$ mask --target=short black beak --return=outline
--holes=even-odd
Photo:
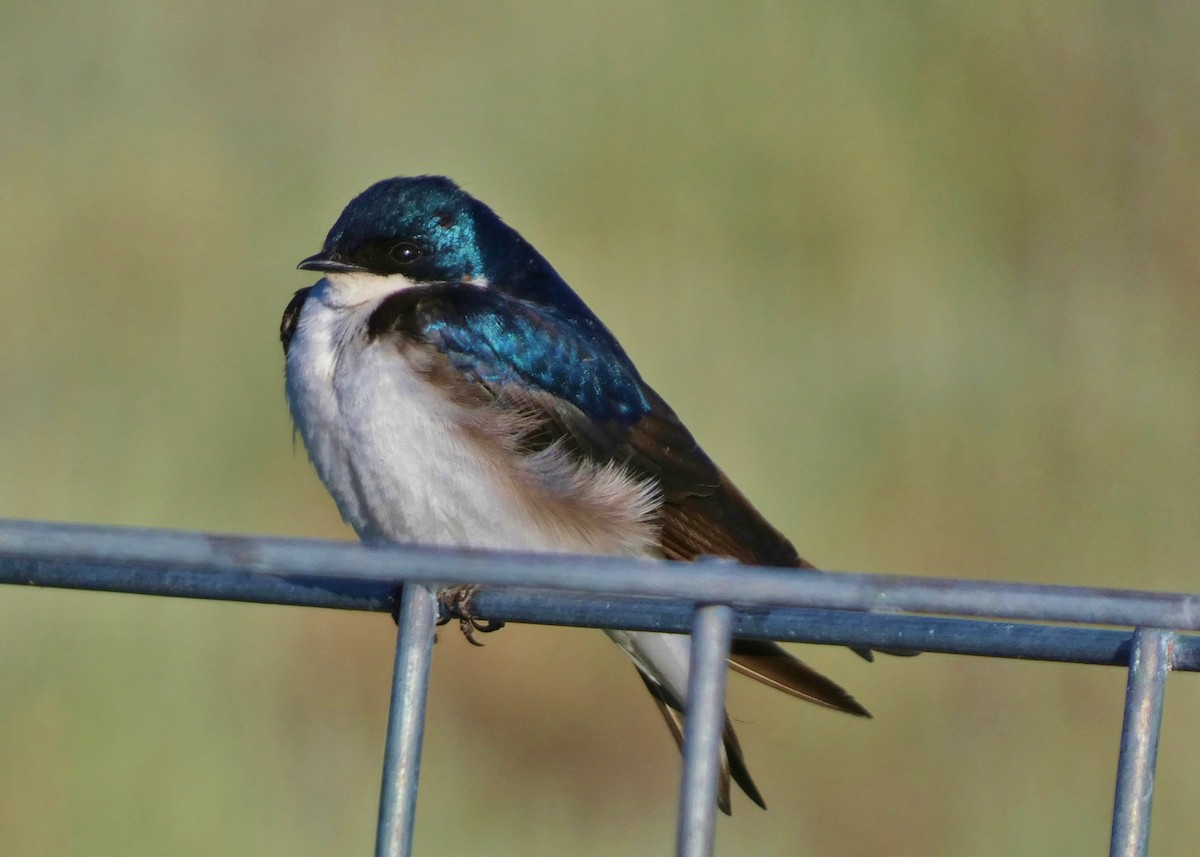
[[[306,258],[297,265],[298,269],[325,273],[348,272],[361,272],[367,269],[341,260],[336,253],[329,253],[321,252]]]

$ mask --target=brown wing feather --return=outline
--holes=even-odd
[[[800,556],[790,542],[764,518],[700,448],[692,436],[665,403],[655,395],[653,411],[629,429],[624,439],[605,452],[635,472],[653,477],[664,495],[660,515],[660,550],[665,558],[689,562],[703,556],[727,556],[742,563],[816,570]],[[866,709],[841,687],[796,658],[774,642],[735,639],[729,662],[735,670],[795,697],[859,716],[870,716]],[[570,438],[586,437],[594,455],[597,444],[595,425],[558,405],[555,423]],[[575,428],[582,421],[587,427]]]
[[[662,515],[662,551],[668,558],[687,561],[706,555],[730,557],[747,564],[788,567],[812,567],[800,557],[791,543],[760,514],[699,446],[688,430],[660,397],[651,395],[652,410],[631,428],[625,444],[630,467],[651,473],[657,480],[664,496]]]
[[[835,683],[791,655],[778,644],[770,641],[738,639],[732,645],[729,661],[733,669],[776,689],[801,699],[849,713],[870,718],[870,713],[848,693]]]

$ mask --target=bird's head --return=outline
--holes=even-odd
[[[467,282],[485,288],[495,288],[538,302],[555,303],[575,297],[546,260],[521,236],[488,207],[458,187],[452,180],[438,175],[388,178],[371,186],[349,202],[328,234],[321,251],[298,264],[300,269],[321,272],[336,280],[341,275],[370,275],[388,278],[393,290],[412,285]]]

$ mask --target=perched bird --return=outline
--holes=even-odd
[[[704,452],[670,406],[647,384],[612,334],[533,246],[485,205],[442,176],[397,177],[376,183],[347,204],[319,251],[298,266],[324,275],[315,285],[298,291],[284,313],[280,334],[286,354],[286,391],[293,419],[314,465],[345,519],[363,541],[693,560],[711,554],[751,564],[812,569],[783,535],[765,520]],[[690,649],[686,635],[613,630],[607,632],[630,659],[681,745]],[[859,716],[870,716],[848,693],[771,642],[738,639],[729,657],[732,668],[791,695]],[[730,778],[765,809],[727,716],[719,802],[725,813],[730,810]]]

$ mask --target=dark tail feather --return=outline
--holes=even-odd
[[[859,716],[870,717],[869,712],[841,687],[794,657],[776,643],[768,641],[734,639],[728,661],[733,669],[790,695],[821,705]],[[735,782],[753,802],[765,809],[766,804],[751,776],[734,730],[726,714],[723,732],[723,746],[718,793],[718,806],[725,814],[731,814],[731,782]],[[638,672],[660,711],[677,745],[682,750],[684,730],[684,702],[674,697],[661,685],[638,668]]]
[[[736,783],[754,803],[766,810],[765,801],[751,777],[735,732],[726,714],[723,732],[724,751],[721,758],[718,791],[718,808],[727,815],[731,815],[731,780]],[[678,747],[682,752],[684,729],[683,703],[672,698],[663,687],[639,670],[639,674],[659,709]]]
[[[735,731],[726,713],[723,731],[723,741],[728,769],[733,779],[746,795],[763,810],[767,809],[764,799],[752,779],[746,763]]]

